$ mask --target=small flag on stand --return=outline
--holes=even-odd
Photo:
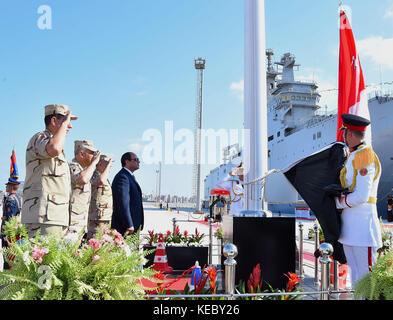
[[[15,150],[13,148],[11,156],[10,176],[8,182],[14,184],[20,184],[19,179],[19,175],[18,168],[16,160]]]

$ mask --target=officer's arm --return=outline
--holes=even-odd
[[[111,161],[109,161],[106,167],[99,177],[100,181],[101,186],[102,185],[106,183],[108,179],[109,172],[111,167]]]
[[[228,180],[232,178],[232,177],[228,175],[223,180],[219,181],[216,185],[217,188],[227,190],[227,191],[231,191],[232,185],[232,181]]]
[[[67,130],[70,120],[70,113],[68,113],[65,118],[60,127],[58,130],[49,141],[46,146],[46,151],[50,157],[55,157],[61,154],[64,148],[64,146],[66,138]]]

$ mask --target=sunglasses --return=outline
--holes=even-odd
[[[134,161],[132,160],[139,162],[140,161],[139,158],[133,158],[135,159],[130,159],[130,161]]]

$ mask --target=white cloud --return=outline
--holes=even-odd
[[[388,8],[385,13],[384,18],[386,19],[393,18],[393,6],[392,6]]]
[[[239,82],[232,82],[230,86],[230,90],[235,93],[236,97],[240,100],[243,101],[244,99],[244,80],[240,80]]]
[[[148,91],[147,93],[147,90],[143,90],[143,91],[136,92],[136,95],[139,96],[143,96],[147,95]]]
[[[129,151],[134,152],[140,152],[144,150],[145,144],[142,140],[143,139],[134,139],[130,140],[127,146]]]
[[[380,36],[374,36],[376,37],[371,37],[361,40],[357,41],[357,47],[359,54],[361,60],[363,57],[370,58],[372,62],[379,66],[385,67],[389,69],[393,70],[393,61],[392,57],[393,45],[393,38],[384,38]]]

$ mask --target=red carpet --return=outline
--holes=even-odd
[[[181,279],[180,279],[168,287],[168,289],[173,290],[183,291],[184,288],[187,283],[190,286],[191,279],[189,278],[183,278]],[[155,287],[155,283],[152,282],[152,281],[145,279],[141,279],[143,286],[151,288]],[[167,279],[169,278],[165,279],[165,282],[168,282],[174,279]]]

